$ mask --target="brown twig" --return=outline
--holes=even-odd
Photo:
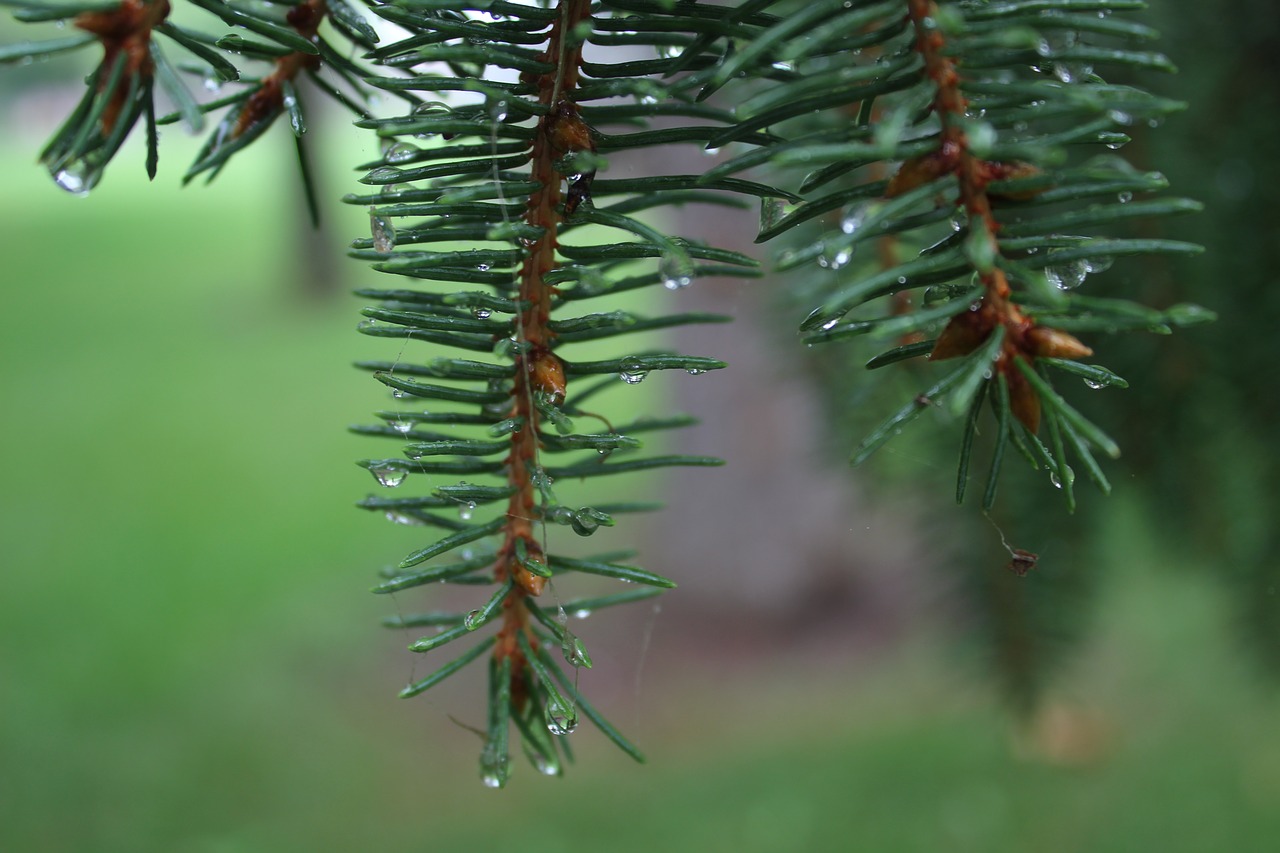
[[[566,385],[563,363],[552,351],[554,334],[548,326],[554,288],[544,279],[556,266],[557,229],[562,221],[561,175],[555,170],[555,162],[568,153],[590,149],[590,134],[573,100],[581,62],[581,44],[569,41],[575,28],[590,15],[590,0],[560,0],[559,13],[550,33],[544,60],[556,66],[554,70],[536,78],[539,104],[548,109],[538,124],[531,155],[531,178],[538,185],[527,201],[523,222],[541,230],[541,235],[526,245],[527,253],[519,273],[518,300],[522,307],[517,324],[516,371],[510,413],[522,426],[511,433],[511,448],[504,462],[509,484],[515,489],[508,502],[504,539],[494,571],[498,582],[513,577],[516,583],[504,606],[503,622],[494,651],[496,659],[512,658],[513,702],[520,701],[513,689],[524,684],[524,662],[518,639],[521,633],[536,647],[522,598],[541,594],[547,579],[530,572],[517,557],[518,542],[528,559],[542,560],[544,552],[534,527],[538,514],[538,487],[535,481],[538,467],[540,413],[534,401],[538,394],[554,405],[564,401]]]
[[[960,203],[968,215],[970,234],[980,230],[989,242],[993,258],[1000,253],[996,236],[1001,226],[994,215],[987,187],[992,181],[1035,172],[1033,165],[983,160],[972,152],[963,124],[969,106],[960,88],[961,76],[954,60],[945,54],[945,37],[937,26],[937,8],[933,0],[907,0],[908,11],[916,32],[916,49],[924,59],[925,71],[936,87],[933,109],[943,125],[938,150],[906,162],[891,181],[886,194],[894,196],[952,172],[958,179]],[[981,345],[999,325],[1006,333],[994,367],[1007,379],[1012,413],[1032,432],[1037,431],[1040,419],[1040,399],[1013,361],[1021,358],[1029,361],[1042,356],[1077,358],[1093,353],[1088,347],[1067,333],[1035,324],[1012,300],[1012,289],[1003,270],[996,264],[978,273],[985,292],[976,308],[953,317],[939,337],[930,358],[936,360],[967,355]]]

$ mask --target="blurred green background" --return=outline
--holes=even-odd
[[[195,145],[174,129],[163,138],[160,180],[148,187],[134,142],[87,200],[61,194],[33,161],[60,110],[58,90],[29,88],[44,69],[15,71],[3,104],[7,131],[0,143],[4,300],[0,318],[0,632],[0,851],[165,851],[211,853],[377,850],[678,851],[1273,851],[1280,836],[1280,702],[1258,659],[1275,658],[1275,389],[1268,372],[1280,245],[1273,200],[1278,41],[1271,7],[1249,0],[1236,27],[1206,4],[1162,22],[1183,75],[1157,84],[1197,104],[1148,140],[1142,155],[1210,209],[1187,229],[1211,249],[1199,265],[1154,276],[1154,302],[1196,299],[1223,313],[1219,326],[1116,356],[1137,389],[1114,401],[1137,484],[1084,516],[1074,565],[1094,578],[1084,638],[1055,682],[1045,709],[1022,728],[1011,724],[984,675],[983,654],[933,602],[901,610],[892,630],[875,635],[846,624],[815,633],[784,619],[727,619],[707,596],[682,607],[678,589],[662,606],[581,625],[597,663],[582,685],[650,758],[637,767],[586,726],[573,736],[579,761],[563,779],[545,780],[523,765],[501,794],[478,784],[476,737],[449,721],[475,722],[481,687],[471,672],[410,703],[394,698],[416,663],[376,620],[401,604],[366,594],[378,568],[414,546],[416,534],[350,508],[372,483],[351,461],[381,452],[343,429],[385,404],[385,395],[349,362],[388,355],[384,345],[354,335],[358,301],[317,296],[314,278],[330,268],[342,290],[372,282],[339,248],[369,227],[361,210],[330,210],[333,257],[318,257],[294,224],[301,211],[286,132],[280,127],[208,188],[176,188]],[[349,166],[375,156],[369,139],[334,123],[322,165],[330,197],[356,189]],[[648,564],[679,579],[711,567]],[[890,565],[922,585],[934,576]]]

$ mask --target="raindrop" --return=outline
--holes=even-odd
[[[1084,384],[1091,389],[1096,390],[1109,387],[1110,383],[1109,381],[1100,381],[1089,378],[1084,378]]]
[[[475,630],[483,624],[484,620],[481,610],[477,609],[469,612],[464,619],[464,626],[469,631]]]
[[[865,203],[848,205],[842,212],[840,224],[841,231],[846,234],[854,234],[863,224],[867,216],[869,204]]]
[[[849,261],[851,257],[851,252],[847,249],[841,249],[831,260],[830,265],[832,269],[838,269],[846,265]]]
[[[688,375],[695,376],[702,375],[706,373],[707,371],[703,369],[691,368],[686,371]]]
[[[397,419],[397,420],[391,422],[390,425],[392,429],[401,434],[406,434],[411,430],[413,425],[412,421],[408,420]]]
[[[222,80],[212,73],[203,78],[203,86],[206,91],[213,93],[220,91],[222,87]]]
[[[1100,273],[1110,269],[1114,262],[1114,257],[1105,256],[1098,258],[1088,258],[1083,260],[1086,271],[1091,274]]]
[[[405,471],[387,467],[377,467],[368,469],[377,482],[384,487],[393,488],[398,487],[406,479],[407,473]]]
[[[1133,195],[1132,192],[1125,191],[1118,194],[1117,198],[1120,204],[1125,204],[1132,200]]]
[[[487,308],[475,308],[472,313],[476,319],[484,320],[490,318],[492,314],[491,310]]]
[[[566,661],[574,668],[591,667],[591,660],[581,640],[576,636],[566,630],[562,644],[562,653]]]
[[[620,379],[630,385],[634,385],[638,384],[644,380],[648,373],[643,367],[641,362],[636,359],[626,359],[621,362],[619,375]]]
[[[364,182],[371,184],[389,184],[400,183],[403,173],[400,169],[389,166],[381,166],[371,170],[366,176]]]
[[[839,318],[829,320],[821,325],[821,330],[829,330],[837,326],[839,322]]]
[[[658,267],[658,273],[664,287],[669,290],[677,290],[688,286],[692,283],[695,271],[692,261],[685,253],[666,252],[661,257]]]
[[[385,514],[385,519],[394,524],[409,526],[423,526],[424,522],[416,518],[393,511],[387,511]]]
[[[966,226],[968,221],[968,215],[964,208],[958,206],[950,218],[949,223],[953,232],[958,232]]]
[[[394,250],[396,243],[396,236],[394,227],[388,218],[381,216],[374,207],[370,207],[370,225],[374,250],[381,253],[387,253]]]
[[[396,399],[402,399],[406,398],[410,395],[402,389],[396,388],[392,390],[392,397]]]
[[[425,101],[415,106],[412,111],[412,115],[417,116],[423,116],[441,113],[449,113],[451,110],[448,105],[440,101]]]
[[[472,517],[477,505],[475,501],[466,501],[468,502],[459,505],[459,518],[464,521],[470,520]]]
[[[56,170],[53,175],[53,179],[60,188],[78,197],[85,197],[96,184],[100,173],[94,170],[83,160],[75,160]]]
[[[1075,477],[1073,469],[1069,466],[1065,466],[1065,479],[1068,486],[1074,483]],[[1055,471],[1051,471],[1049,475],[1052,484],[1055,488],[1062,489],[1062,482]]]
[[[1060,290],[1071,290],[1081,285],[1091,270],[1086,260],[1080,259],[1053,266],[1045,266],[1044,272],[1047,279]]]
[[[420,150],[417,146],[406,142],[393,142],[384,149],[383,155],[385,160],[390,163],[399,163],[411,160]]]
[[[505,754],[500,755],[490,746],[486,746],[481,758],[481,776],[483,783],[486,787],[497,789],[504,786],[509,776],[510,770],[510,762]]]
[[[572,710],[564,708],[555,703],[547,706],[546,717],[546,723],[549,731],[554,735],[561,736],[571,734],[576,728],[578,724],[577,714]]]
[[[590,616],[592,611],[584,608],[581,608],[574,611],[573,616],[578,619],[585,619]]]
[[[560,774],[560,769],[558,763],[537,752],[534,752],[532,758],[536,769],[544,775],[551,776],[556,776]]]
[[[507,117],[509,105],[505,100],[498,99],[490,101],[487,108],[488,113],[491,119],[496,123],[504,122]]]

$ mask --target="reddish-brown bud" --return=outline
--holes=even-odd
[[[1041,402],[1039,396],[1022,373],[1010,363],[1001,368],[1008,386],[1011,413],[1032,433],[1038,432],[1041,418]]]
[[[939,150],[904,161],[897,172],[890,181],[885,192],[885,198],[893,198],[932,181],[956,169],[960,161],[960,147],[953,141],[946,141]]]
[[[549,352],[538,353],[530,363],[531,384],[534,390],[544,393],[556,403],[564,400],[566,392],[566,380],[563,365],[559,358]]]
[[[985,161],[980,166],[980,176],[984,185],[993,181],[1026,178],[1041,174],[1041,170],[1032,164],[1020,161],[1009,162]],[[1004,200],[1027,201],[1044,192],[1047,187],[1042,187],[1037,189],[1008,192],[987,190],[989,197],[994,200]]]
[[[1075,337],[1065,332],[1045,326],[1035,326],[1026,332],[1025,339],[1028,352],[1033,356],[1066,359],[1075,359],[1091,355],[1093,351]]]
[[[937,340],[929,358],[935,361],[967,355],[977,349],[987,338],[992,330],[990,320],[980,311],[969,310],[957,315],[951,319]]]

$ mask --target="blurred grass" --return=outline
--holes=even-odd
[[[467,677],[411,704],[393,698],[406,673],[402,637],[381,635],[375,621],[390,604],[365,593],[377,566],[410,550],[421,536],[349,509],[371,482],[350,460],[379,452],[341,430],[386,398],[348,363],[355,357],[386,357],[385,346],[354,336],[355,302],[307,303],[290,284],[291,167],[278,134],[206,189],[175,189],[183,141],[167,148],[158,185],[142,187],[138,151],[128,152],[90,200],[65,197],[30,163],[33,146],[0,148],[6,285],[0,332],[3,441],[0,445],[0,551],[5,567],[0,608],[0,849],[16,851],[223,851],[487,850],[888,851],[1271,851],[1280,833],[1280,743],[1274,698],[1261,691],[1229,641],[1230,613],[1196,568],[1155,574],[1169,556],[1119,504],[1101,547],[1115,568],[1094,643],[1063,688],[1103,718],[1097,762],[1073,769],[1019,757],[978,679],[932,643],[854,666],[834,657],[775,659],[726,673],[715,649],[651,661],[638,700],[615,688],[605,706],[650,755],[650,765],[636,768],[588,729],[573,737],[582,759],[565,780],[542,780],[522,765],[507,793],[483,791],[476,776],[474,738],[445,718],[471,719],[478,694]],[[593,650],[602,670],[631,666],[633,649]],[[333,223],[340,236],[366,229],[359,210]]]

